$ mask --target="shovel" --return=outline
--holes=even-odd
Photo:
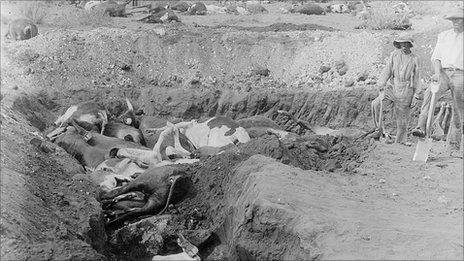
[[[379,95],[380,99],[380,103],[379,118],[378,123],[380,135],[379,140],[380,142],[385,143],[386,139],[386,136],[384,132],[383,125],[383,101],[385,97],[385,93],[384,91],[380,91]]]
[[[434,81],[431,85],[431,92],[432,94],[430,106],[428,113],[427,121],[426,126],[426,136],[423,138],[419,138],[414,155],[413,160],[414,161],[420,161],[425,163],[427,161],[432,144],[432,140],[430,137],[431,129],[431,124],[433,116],[435,106],[436,102],[436,93],[438,92],[439,88],[439,83]]]

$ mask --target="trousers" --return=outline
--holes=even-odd
[[[393,107],[397,125],[396,132],[395,142],[400,143],[404,143],[406,140],[406,136],[408,124],[409,116],[410,115],[412,99],[414,95],[414,89],[410,87],[410,82],[395,82],[393,86],[389,84],[385,90],[385,95],[383,100],[380,96],[375,98],[372,102],[371,106],[374,120],[374,124],[377,128],[379,121],[384,119],[380,119],[380,106],[382,102],[386,107],[393,103]]]
[[[444,69],[440,76],[440,85],[439,90],[436,94],[436,98],[437,100],[444,95],[446,91],[450,90],[452,99],[452,114],[451,123],[447,139],[448,144],[451,150],[462,150],[463,142],[462,132],[464,123],[463,116],[464,118],[464,71],[460,70],[450,70]],[[417,127],[425,131],[426,127],[427,117],[431,101],[431,92],[429,86],[424,94],[424,99],[422,104]]]

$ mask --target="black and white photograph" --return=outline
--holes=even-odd
[[[464,165],[463,160],[464,130],[464,1],[282,0],[238,1],[226,0],[204,1],[83,0],[1,1],[0,178],[0,260],[88,260],[111,261],[208,260],[464,260]]]

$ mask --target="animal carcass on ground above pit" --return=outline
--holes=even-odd
[[[38,29],[36,25],[31,20],[22,18],[21,19],[17,19],[10,22],[8,28],[8,30],[5,36],[10,38],[16,41],[21,40],[26,40],[35,37],[38,33]]]

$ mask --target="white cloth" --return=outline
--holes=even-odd
[[[447,68],[464,69],[463,60],[463,32],[457,34],[453,29],[442,32],[438,36],[438,40],[432,55],[431,60],[440,60],[441,62],[442,68]]]

